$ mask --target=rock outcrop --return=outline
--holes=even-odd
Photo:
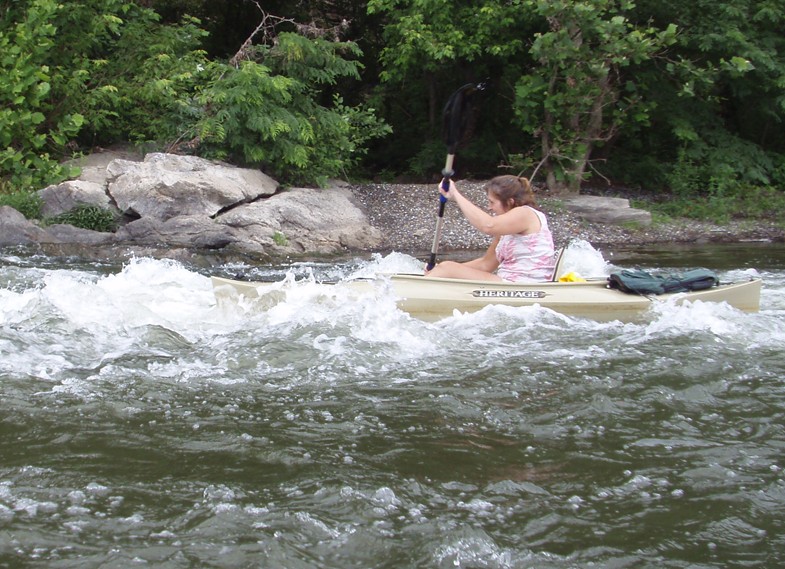
[[[371,226],[364,214],[353,202],[351,191],[337,182],[324,189],[295,188],[282,190],[276,181],[259,170],[240,168],[191,156],[151,153],[144,158],[103,151],[81,159],[82,176],[39,191],[44,217],[52,218],[81,206],[94,206],[113,212],[119,221],[117,232],[106,233],[84,230],[65,225],[38,226],[11,208],[0,208],[0,245],[60,244],[157,249],[197,249],[218,250],[256,257],[274,257],[304,254],[338,254],[348,249],[372,250],[381,244],[381,232]]]
[[[627,223],[645,226],[651,225],[652,221],[651,213],[647,211],[630,207],[629,201],[625,198],[593,196],[576,196],[575,197],[564,200],[564,207],[584,219],[591,222],[610,224],[623,224]]]
[[[20,213],[14,208],[7,206],[2,206],[0,209],[0,246],[19,245],[26,245],[50,241],[52,239],[46,231],[29,221]]]

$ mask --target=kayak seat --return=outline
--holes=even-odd
[[[550,282],[557,282],[563,271],[564,257],[565,257],[564,253],[565,249],[560,247],[555,254],[555,262],[553,274]]]

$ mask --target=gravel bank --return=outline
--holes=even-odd
[[[770,241],[775,243],[785,241],[785,230],[773,224],[744,221],[733,221],[726,226],[686,219],[664,223],[656,222],[648,227],[636,227],[587,222],[562,207],[559,200],[538,194],[539,207],[547,214],[556,246],[561,247],[576,239],[588,241],[595,247],[665,243],[721,243]],[[351,187],[356,201],[365,212],[373,226],[381,230],[385,238],[384,249],[419,254],[430,252],[436,226],[438,206],[438,192],[435,185],[408,184],[364,184]],[[439,252],[485,249],[490,239],[469,225],[453,202],[448,202],[444,218],[444,225]],[[460,181],[461,191],[475,203],[485,208],[484,182]]]

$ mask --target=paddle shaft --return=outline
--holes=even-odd
[[[432,270],[436,263],[436,259],[441,236],[444,219],[444,215],[447,198],[440,194],[436,231],[434,237],[432,244],[431,252],[427,266],[428,271]],[[454,173],[453,168],[452,170],[455,154],[448,154],[446,159],[444,171],[442,171],[443,179],[440,187],[445,191],[449,191],[449,181]]]

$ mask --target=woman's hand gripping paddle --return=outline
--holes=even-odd
[[[472,95],[485,89],[485,83],[474,84],[470,83],[461,87],[452,93],[444,107],[442,115],[443,121],[443,136],[448,150],[444,168],[442,172],[443,179],[440,187],[445,191],[449,191],[449,182],[454,173],[453,166],[456,151],[464,136],[470,117],[470,100]],[[426,267],[427,272],[434,268],[443,225],[445,206],[448,199],[440,193],[437,223],[429,260]]]

